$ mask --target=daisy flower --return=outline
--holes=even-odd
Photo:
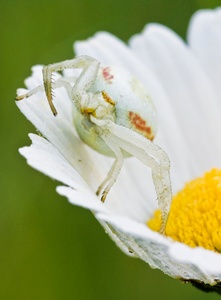
[[[204,288],[218,289],[221,279],[221,201],[220,197],[221,185],[221,140],[218,135],[221,124],[221,89],[220,85],[221,71],[221,9],[198,11],[191,19],[188,31],[188,40],[187,44],[171,30],[159,24],[148,24],[141,33],[131,37],[128,46],[114,36],[106,32],[100,32],[88,40],[76,42],[74,48],[76,55],[88,55],[97,59],[103,65],[119,66],[127,70],[142,82],[152,97],[158,116],[158,132],[154,142],[165,150],[170,159],[172,188],[174,196],[164,236],[158,232],[161,218],[156,199],[154,187],[151,181],[149,169],[135,158],[125,159],[123,168],[105,203],[102,203],[95,193],[97,188],[108,172],[112,163],[112,159],[98,153],[87,146],[80,139],[73,124],[72,104],[65,90],[61,88],[54,89],[54,101],[58,114],[56,118],[52,115],[43,91],[16,103],[22,112],[33,124],[42,135],[30,134],[32,145],[19,150],[32,167],[64,184],[56,189],[59,194],[66,197],[70,203],[89,209],[120,248],[127,254],[142,259],[152,267],[160,269],[168,275]],[[42,84],[42,66],[34,66],[32,76],[25,80],[27,90],[19,89],[17,95],[22,95]],[[74,71],[66,71],[63,76],[78,76]],[[55,80],[62,75],[56,74]]]

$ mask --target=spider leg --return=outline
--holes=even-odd
[[[65,69],[74,69],[78,68],[83,69],[80,75],[76,81],[71,94],[71,99],[75,99],[80,101],[80,95],[84,92],[88,90],[94,82],[98,73],[99,63],[96,59],[83,55],[85,56],[80,56],[74,59],[48,65],[43,68],[43,76],[45,92],[51,109],[55,116],[57,112],[52,102],[53,97],[52,92],[52,80],[51,80],[53,72],[63,71]]]
[[[116,158],[107,176],[103,182],[102,182],[97,191],[97,193],[98,195],[106,184],[108,184],[107,185],[103,191],[102,194],[101,201],[104,202],[106,198],[106,197],[116,180],[118,176],[123,165],[124,160],[123,155],[119,146],[115,142],[110,139],[108,135],[101,135],[101,137],[113,152],[115,154]]]
[[[167,154],[158,146],[150,141],[139,134],[125,127],[116,124],[112,122],[108,122],[108,129],[111,134],[110,138],[113,143],[117,144],[120,148],[125,150],[132,155],[137,158],[146,165],[150,167],[152,171],[152,176],[156,191],[157,195],[159,208],[161,209],[162,215],[162,225],[161,232],[164,232],[167,219],[170,207],[172,196],[170,176],[170,163]]]
[[[39,92],[43,92],[44,91],[44,87],[45,86],[42,85],[38,86],[32,90],[27,93],[16,97],[15,100],[18,101],[23,100],[25,98],[31,97],[33,95]]]
[[[72,87],[71,83],[73,80],[74,79],[76,82],[76,78],[60,78],[53,82],[53,88],[56,89],[62,87],[64,87],[67,92],[69,96],[70,98],[71,96]],[[43,84],[41,85],[40,85],[35,88],[27,93],[16,97],[15,100],[17,101],[24,100],[22,99],[26,98],[30,97],[39,92],[44,92],[45,90],[45,88]]]
[[[31,91],[24,95],[17,96],[16,99],[18,101],[31,96],[40,91],[45,91],[48,102],[52,112],[54,115],[58,115],[56,109],[52,102],[53,98],[53,88],[64,87],[69,95],[70,99],[76,99],[76,106],[79,107],[79,103],[82,95],[89,89],[96,79],[100,63],[96,59],[83,55],[85,56],[80,56],[74,59],[48,65],[44,67],[42,71],[44,84],[37,87]],[[53,82],[52,79],[52,74],[55,72],[62,71],[65,69],[72,69],[79,68],[83,70],[80,75],[75,82],[73,87],[71,84],[72,79],[67,78],[61,78]]]

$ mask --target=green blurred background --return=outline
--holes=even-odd
[[[141,31],[147,22],[157,22],[165,24],[185,38],[187,26],[191,15],[200,8],[211,8],[221,5],[221,1],[205,0],[186,1],[176,0],[71,0],[41,0],[37,1],[7,0],[0,0],[1,80],[1,107],[0,111],[1,133],[0,224],[0,299],[7,300],[29,300],[104,299],[180,299],[206,299],[207,295],[191,286],[168,277],[159,271],[150,269],[148,265],[141,261],[127,257],[115,246],[89,211],[71,205],[63,198],[56,194],[55,189],[57,183],[27,166],[26,162],[18,153],[18,147],[31,144],[27,136],[29,132],[35,132],[34,128],[17,109],[14,102],[16,88],[23,86],[23,81],[30,73],[31,66],[35,64],[47,64],[73,57],[72,45],[75,40],[87,38],[100,30],[110,31],[125,41],[132,35]],[[218,299],[218,295],[210,294],[210,299]]]

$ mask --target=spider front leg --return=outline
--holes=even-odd
[[[69,79],[64,78],[60,78],[53,82],[53,89],[58,89],[56,88],[64,87],[67,92],[70,98],[72,94],[71,91],[72,91],[72,87],[71,83],[76,81],[77,80],[72,77],[72,78],[67,78]],[[20,101],[24,99],[24,98],[28,98],[39,92],[44,92],[45,90],[45,89],[44,85],[40,85],[38,86],[32,90],[25,94],[19,95],[15,98],[16,101]]]
[[[38,86],[32,90],[25,94],[20,95],[16,96],[15,100],[18,101],[25,99],[23,98],[28,98],[35,94],[39,92],[43,92],[44,90],[44,85],[39,85],[41,86]]]
[[[71,99],[76,101],[76,106],[78,107],[80,106],[79,102],[83,94],[89,89],[96,79],[100,63],[95,59],[88,56],[80,56],[74,59],[48,65],[44,67],[42,71],[43,75],[43,80],[44,84],[37,87],[26,94],[17,96],[15,100],[19,101],[25,98],[27,98],[35,94],[35,93],[45,91],[48,102],[52,112],[56,117],[57,111],[53,103],[53,88],[64,87],[66,90],[70,98]],[[62,71],[65,69],[83,69],[80,75],[75,82],[73,86],[71,85],[72,81],[71,79],[61,78],[52,83],[52,74],[55,72]]]
[[[83,69],[80,75],[76,81],[74,87],[72,88],[71,99],[76,100],[76,106],[79,107],[79,102],[81,98],[81,95],[85,93],[93,84],[96,79],[100,63],[95,59],[88,56],[80,56],[74,59],[52,64],[44,67],[43,70],[43,76],[45,92],[51,109],[54,115],[57,115],[57,112],[52,102],[53,98],[52,91],[52,73],[55,72],[62,71],[65,69],[76,69],[78,68]]]

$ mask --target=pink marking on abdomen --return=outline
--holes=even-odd
[[[106,67],[102,69],[102,74],[105,80],[108,84],[111,84],[113,79],[114,79],[114,77],[110,72],[111,68],[110,67]]]

